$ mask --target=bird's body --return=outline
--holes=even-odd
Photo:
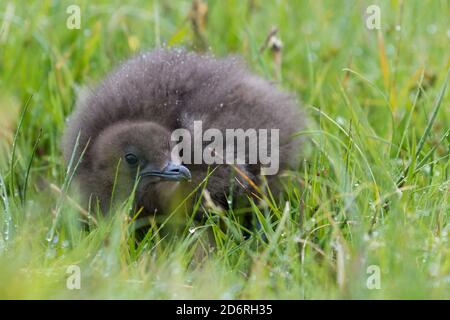
[[[118,67],[100,85],[79,101],[74,114],[70,117],[63,141],[64,153],[67,161],[74,155],[75,160],[79,158],[85,146],[87,146],[76,173],[76,180],[85,199],[98,198],[101,208],[108,210],[113,190],[118,194],[131,194],[138,171],[151,163],[153,172],[164,169],[164,177],[168,177],[166,169],[174,143],[171,139],[171,133],[177,129],[186,129],[194,135],[194,121],[201,121],[203,129],[214,128],[222,132],[228,129],[279,129],[279,169],[285,169],[295,164],[298,157],[299,142],[291,136],[302,128],[301,113],[292,96],[279,90],[269,82],[250,73],[237,58],[216,59],[208,55],[200,55],[180,50],[159,49],[135,57]],[[178,183],[150,174],[148,179],[141,178],[136,191],[136,204],[149,214],[163,211],[171,190],[181,184],[192,190],[205,178],[209,166],[205,164],[186,164],[174,171],[186,178],[188,174],[192,181]],[[218,165],[208,179],[207,188],[213,200],[221,204],[225,203],[234,171],[229,165]],[[248,178],[257,183],[261,167],[259,163],[237,166],[246,177],[240,181],[243,186],[248,186]],[[74,151],[77,139],[79,147]],[[240,193],[238,184],[236,193]]]

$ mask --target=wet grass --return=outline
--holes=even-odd
[[[36,1],[29,3],[5,0],[0,3],[0,232],[0,298],[290,298],[450,298],[449,193],[450,112],[447,86],[450,55],[448,18],[450,7],[447,1],[229,1],[211,1],[193,13],[190,1],[130,1],[126,6],[119,1]],[[285,199],[265,204],[249,204],[254,220],[260,225],[246,240],[236,212],[222,212],[212,205],[199,204],[209,217],[204,225],[194,225],[189,215],[183,221],[187,225],[177,236],[167,237],[152,228],[141,243],[135,243],[127,206],[120,208],[113,217],[92,219],[87,211],[79,206],[70,188],[71,175],[62,160],[59,143],[65,120],[72,110],[79,87],[96,83],[115,65],[136,52],[159,46],[183,46],[196,50],[209,50],[220,56],[235,53],[242,55],[254,71],[295,92],[303,102],[309,125],[298,133],[307,139],[301,156],[302,162],[297,171],[285,173]],[[381,7],[381,30],[368,30],[365,25],[365,9],[373,2]],[[81,30],[66,29],[67,8],[71,3],[81,6]],[[273,26],[283,44],[281,51],[261,50]],[[81,290],[69,290],[66,285],[71,274],[70,265],[80,266]],[[373,289],[374,277],[379,270],[381,289]],[[80,220],[90,220],[90,231],[80,225]],[[202,14],[207,7],[207,20]]]

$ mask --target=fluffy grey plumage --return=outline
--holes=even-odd
[[[76,173],[76,180],[86,201],[91,197],[97,198],[103,210],[108,210],[114,183],[116,177],[115,197],[127,196],[132,190],[138,168],[151,164],[154,169],[163,169],[170,159],[171,144],[170,135],[174,129],[181,128],[192,130],[194,121],[203,120],[203,129],[216,128],[223,131],[228,128],[280,129],[280,170],[295,165],[298,154],[299,141],[290,137],[302,128],[301,113],[292,96],[279,90],[271,83],[250,73],[239,59],[233,57],[217,59],[209,55],[200,55],[180,50],[159,49],[135,57],[118,67],[100,85],[79,101],[75,111],[69,120],[63,140],[64,154],[67,162],[74,152],[75,159],[79,158],[84,147],[90,141]],[[173,191],[177,188],[193,189],[206,176],[208,165],[186,165],[192,176],[192,182],[176,182],[154,177],[142,178],[137,188],[135,204],[149,214],[167,210]],[[229,165],[219,165],[208,181],[207,188],[213,200],[225,205],[234,170]],[[260,171],[260,165],[239,166],[245,174],[257,183]],[[130,165],[124,157],[130,153],[137,154],[137,166]],[[243,188],[238,184],[234,192],[238,194],[243,192]],[[78,134],[80,147],[74,150]],[[244,186],[248,186],[246,179],[239,179]]]

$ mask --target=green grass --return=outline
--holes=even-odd
[[[89,232],[80,226],[80,208],[56,190],[71,190],[59,146],[65,118],[71,113],[79,86],[96,83],[115,65],[135,52],[161,45],[192,47],[198,40],[189,21],[190,1],[131,1],[126,6],[120,1],[24,1],[4,0],[0,4],[0,130],[0,298],[276,298],[301,299],[324,298],[441,298],[450,299],[449,191],[450,113],[447,81],[450,64],[450,3],[444,0],[412,1],[209,1],[203,44],[219,57],[233,52],[242,55],[255,72],[275,81],[277,68],[270,51],[259,51],[272,26],[276,26],[283,44],[280,86],[293,90],[303,101],[309,125],[298,133],[307,138],[298,171],[287,173],[285,198],[265,206],[254,204],[250,210],[261,226],[245,241],[234,213],[208,209],[209,220],[194,230],[188,216],[186,230],[175,237],[163,237],[153,228],[141,244],[134,243],[126,209],[120,210],[111,218],[101,219]],[[381,31],[365,28],[364,9],[373,2],[381,6]],[[82,24],[81,30],[68,30],[66,9],[69,4],[80,4]],[[79,265],[81,272],[81,290],[67,290],[66,285],[68,265]],[[381,273],[381,289],[369,290],[366,285],[370,265],[378,266]],[[212,234],[214,246],[202,260],[198,256],[208,233]]]

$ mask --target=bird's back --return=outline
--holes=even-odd
[[[80,100],[74,113],[70,118],[64,139],[65,159],[70,159],[78,134],[80,134],[79,147],[74,155],[79,156],[88,140],[93,141],[104,129],[118,121],[129,120],[147,120],[156,122],[171,130],[182,128],[192,129],[193,121],[202,121],[203,129],[214,128],[221,130],[239,128],[244,129],[279,129],[282,167],[296,158],[297,143],[292,143],[291,135],[302,128],[302,117],[294,97],[278,89],[268,81],[254,75],[247,70],[240,59],[233,57],[217,59],[209,55],[201,55],[180,50],[160,49],[138,55],[119,66],[107,76],[104,81]],[[84,164],[89,162],[89,146],[84,156]]]

